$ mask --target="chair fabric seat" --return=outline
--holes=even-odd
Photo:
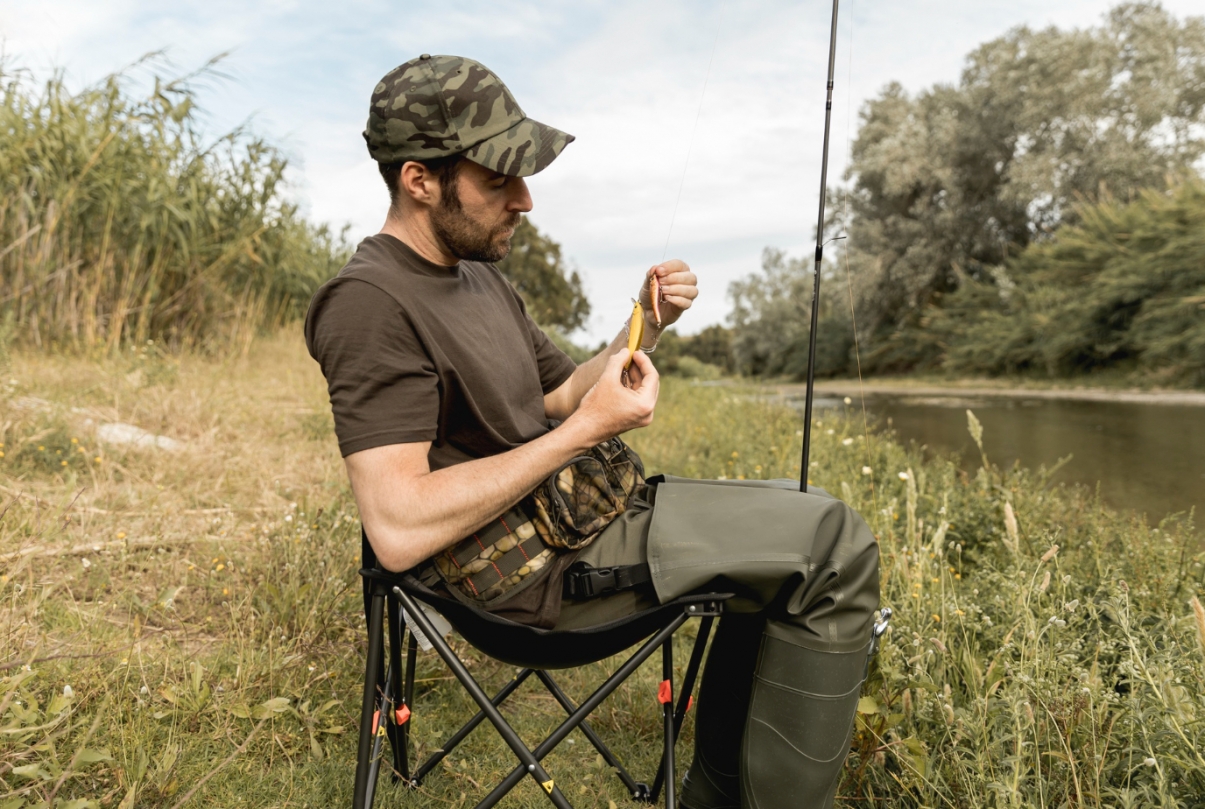
[[[438,612],[473,646],[490,657],[518,667],[545,670],[572,668],[600,661],[625,651],[669,624],[691,603],[722,601],[732,595],[712,593],[685,596],[674,601],[593,627],[560,631],[527,626],[475,608],[435,592],[410,575],[383,575],[378,571],[364,571],[366,575],[376,574]]]

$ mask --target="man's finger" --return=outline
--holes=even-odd
[[[667,299],[672,296],[694,299],[699,295],[697,286],[681,284],[683,285],[667,285],[662,287],[664,298]]]
[[[643,377],[653,377],[658,374],[650,358],[642,351],[636,351],[633,357],[633,363],[639,371]]]
[[[690,308],[692,304],[692,299],[679,296],[671,296],[667,295],[664,302],[670,304],[680,310],[684,311]]]
[[[623,347],[612,356],[608,361],[607,366],[607,370],[614,375],[620,373],[627,363],[628,358],[631,353],[627,347]]]

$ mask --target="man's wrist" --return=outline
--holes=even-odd
[[[668,325],[663,322],[662,325],[658,325],[652,312],[644,308],[643,313],[645,325],[641,342],[640,349],[646,353],[650,353],[655,349],[663,331]]]
[[[590,415],[580,410],[576,411],[557,428],[552,432],[565,441],[569,450],[575,455],[583,454],[602,440],[596,438],[598,431],[593,424]]]

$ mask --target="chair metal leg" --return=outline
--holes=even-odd
[[[405,705],[402,660],[402,649],[405,631],[396,599],[389,597],[386,603],[389,637],[389,664],[390,674],[385,692],[385,712],[388,716],[383,716],[392,752],[392,779],[395,783],[399,780],[409,780],[406,730],[408,718],[402,709]],[[399,722],[399,718],[406,721]]]
[[[440,749],[433,752],[428,758],[417,770],[412,781],[413,785],[418,786],[429,772],[437,766],[442,759],[452,752],[458,744],[474,730],[486,717],[484,712],[480,711],[442,745]],[[494,697],[491,701],[495,707],[499,706],[533,673],[533,669],[524,669],[503,687]]]
[[[521,762],[520,775],[529,774],[542,787],[553,804],[559,809],[571,809],[571,805],[542,766],[537,758],[503,717],[464,665],[447,644],[412,598],[400,588],[395,587],[394,592],[463,686],[470,694]]]
[[[409,731],[413,717],[413,709],[417,645],[417,639],[413,632],[409,632],[408,639],[403,691],[403,704],[411,713],[407,720],[399,727],[400,737],[400,746],[403,753],[402,759],[405,769],[401,775],[410,782],[410,786],[417,786],[416,782],[410,778],[409,769],[408,743]]]
[[[680,734],[685,717],[691,702],[691,698],[715,618],[711,616],[704,616],[701,621],[678,699],[674,717],[674,731],[675,739]],[[666,763],[663,756],[648,799],[649,803],[656,803],[666,779]]]
[[[371,809],[369,783],[372,764],[371,756],[374,737],[374,715],[377,710],[377,689],[381,676],[383,653],[383,611],[385,595],[373,593],[368,606],[368,645],[360,726],[353,804],[353,809]]]
[[[387,695],[391,687],[391,682],[394,677],[394,673],[391,667],[386,672],[382,692],[378,696],[373,721],[377,728],[373,735],[365,799],[365,807],[371,807],[375,799],[375,791],[378,784],[383,742],[387,732],[386,718],[389,711]]]
[[[662,705],[664,724],[664,746],[662,771],[666,776],[664,780],[665,787],[666,809],[675,809],[675,767],[674,756],[675,738],[674,715],[672,700],[673,666],[673,639],[671,635],[663,644],[663,681],[670,684],[669,698]]]
[[[536,759],[542,759],[553,749],[576,727],[596,709],[598,705],[632,674],[636,669],[686,621],[688,616],[684,613],[657,632],[613,674],[584,702],[542,743],[533,752]],[[523,778],[525,771],[523,767],[517,767],[484,799],[477,805],[476,809],[487,809],[495,804]]]
[[[637,783],[592,728],[587,721],[583,720],[579,727],[607,764],[614,770],[633,798],[639,800],[648,792],[648,785]],[[564,693],[550,675],[544,671],[536,671],[537,676],[552,695],[561,705],[570,716],[577,708]]]

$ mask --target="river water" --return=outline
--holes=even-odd
[[[1005,467],[1017,462],[1033,470],[1043,465],[1049,468],[1068,455],[1072,459],[1061,468],[1053,480],[1099,487],[1102,499],[1114,507],[1136,511],[1154,523],[1168,514],[1196,508],[1198,525],[1205,510],[1205,407],[1167,404],[1037,399],[884,396],[867,397],[867,409],[878,426],[889,428],[904,442],[916,442],[932,451],[960,453],[964,469],[974,470],[981,461],[968,432],[966,410],[971,409],[983,425],[984,450],[992,463]],[[857,400],[846,406],[842,399],[817,395],[816,409],[840,408],[860,417]],[[803,404],[791,395],[792,404]]]

